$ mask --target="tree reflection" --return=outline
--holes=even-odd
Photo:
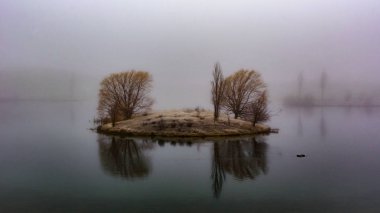
[[[320,133],[323,139],[324,138],[325,138],[327,133],[327,129],[326,124],[324,113],[324,108],[322,105],[321,110],[321,115],[319,129],[320,127]]]
[[[223,163],[220,156],[220,147],[219,149],[220,143],[216,142],[214,142],[213,147],[213,152],[212,169],[212,173],[211,177],[213,181],[212,185],[214,194],[214,197],[219,197],[222,190],[223,183],[225,179],[225,172],[223,167]]]
[[[303,136],[303,124],[301,114],[300,109],[297,109],[298,119],[297,132],[299,136]]]
[[[229,140],[221,142],[214,142],[212,164],[212,173],[211,177],[213,181],[212,187],[215,197],[219,197],[222,189],[223,184],[226,178],[225,173],[231,174],[234,177],[239,180],[254,179],[262,173],[267,174],[267,160],[266,155],[267,149],[267,145],[262,137],[254,137],[250,139],[238,140]]]
[[[146,141],[139,143],[132,139],[116,137],[111,137],[100,135],[98,137],[99,150],[99,154],[102,166],[105,172],[115,176],[119,176],[131,180],[145,177],[150,174],[151,169],[149,159],[144,154],[142,150],[151,148],[152,144]]]

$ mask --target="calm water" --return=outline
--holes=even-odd
[[[122,138],[99,135],[88,130],[95,111],[95,102],[13,102],[0,104],[0,212],[185,212],[380,212],[380,109],[343,108],[285,109],[271,120],[271,126],[280,128],[280,133],[267,136],[238,138],[225,138],[217,141],[205,140],[198,141],[186,140],[156,140],[137,138]],[[296,154],[305,154],[307,158],[297,158]]]

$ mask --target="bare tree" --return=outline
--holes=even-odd
[[[253,126],[254,126],[257,124],[255,123],[267,121],[270,119],[270,113],[267,106],[268,100],[267,94],[266,90],[259,94],[257,99],[249,105],[249,106],[246,113],[244,113],[244,118],[247,120],[251,121]]]
[[[101,89],[99,92],[99,98],[98,109],[97,107],[99,117],[102,124],[105,120],[109,119],[114,127],[119,113],[120,112],[119,110],[118,103],[115,98],[114,98],[106,93],[105,90]]]
[[[134,70],[130,71],[117,73],[112,74],[102,80],[99,92],[99,98],[98,109],[99,115],[108,115],[111,119],[114,126],[115,122],[116,116],[120,112],[124,117],[126,119],[130,119],[132,116],[134,114],[141,111],[150,109],[153,104],[153,100],[148,95],[152,87],[152,76],[148,72],[140,71],[135,71]]]
[[[212,75],[213,75],[213,79],[211,82],[211,89],[212,99],[212,103],[214,106],[214,121],[217,121],[219,117],[220,111],[221,106],[223,101],[225,88],[225,85],[222,70],[221,72],[221,67],[219,63],[217,63],[214,65],[214,69]]]
[[[325,71],[324,70],[321,74],[320,84],[321,92],[321,105],[324,105],[324,97],[327,81],[327,75]]]
[[[301,73],[303,72],[299,73],[298,78],[298,103],[302,102],[301,101],[303,86],[303,81],[304,81],[303,77],[303,73]]]
[[[256,96],[263,91],[266,87],[259,73],[253,70],[245,70],[243,69],[236,72],[227,78],[225,80],[225,92],[223,105],[226,110],[234,113],[235,119],[242,116],[247,110],[247,109],[252,102],[254,102]]]

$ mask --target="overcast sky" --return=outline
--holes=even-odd
[[[86,92],[96,98],[99,80],[109,73],[133,69],[145,70],[151,72],[154,78],[154,88],[153,95],[156,100],[156,108],[168,108],[201,106],[209,107],[209,87],[213,65],[217,60],[221,63],[224,74],[228,75],[241,68],[255,69],[261,73],[268,84],[270,93],[274,99],[294,90],[298,73],[303,72],[304,77],[312,86],[319,78],[320,74],[324,69],[328,74],[330,84],[359,86],[373,91],[380,90],[376,87],[380,74],[380,1],[376,0],[191,0],[122,0],[118,1],[104,0],[0,0],[0,84],[0,96],[23,93],[17,90],[17,84],[32,84],[28,87],[19,87],[29,91],[46,84],[42,78],[30,79],[45,72],[60,76],[74,71],[79,81],[86,85]],[[24,80],[16,80],[20,76],[27,76]],[[47,87],[54,89],[54,84]]]

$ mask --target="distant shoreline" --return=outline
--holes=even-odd
[[[380,107],[380,104],[369,105],[359,104],[348,105],[342,104],[285,104],[285,106],[290,107],[300,107],[304,108],[311,107],[333,107],[348,108],[352,107],[353,108],[376,108]]]
[[[270,127],[262,124],[257,124],[254,128],[250,122],[237,119],[230,118],[226,115],[222,115],[215,123],[213,117],[213,112],[204,110],[198,111],[189,109],[187,110],[176,110],[156,112],[138,115],[129,120],[119,121],[113,128],[111,123],[102,125],[97,128],[97,132],[103,134],[125,136],[148,136],[171,137],[212,137],[235,136],[240,136],[262,134],[268,134],[274,131]]]
[[[46,98],[0,98],[0,103],[3,102],[3,103],[6,102],[75,102],[86,101],[86,99],[58,99],[60,98],[55,99],[51,98],[52,99]]]

